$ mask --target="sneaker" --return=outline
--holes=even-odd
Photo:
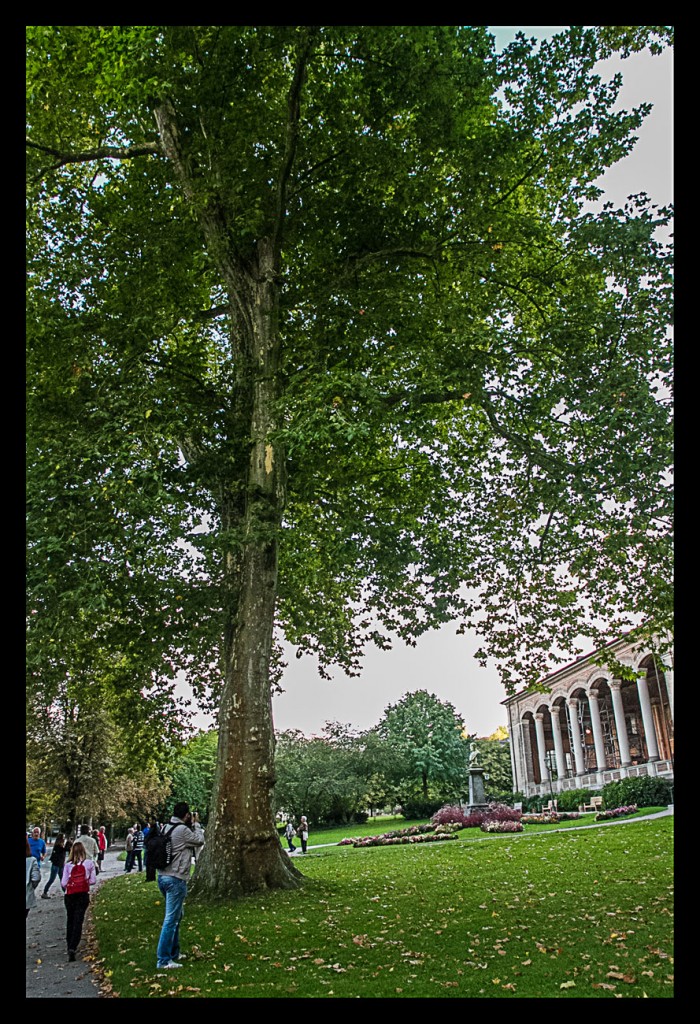
[[[182,967],[183,965],[177,962],[171,960],[171,961],[162,966],[157,968],[158,970],[169,969],[173,969]]]
[[[183,953],[182,953],[172,959],[175,961],[182,961],[187,959],[187,955]]]
[[[71,962],[75,962],[76,960],[76,952],[73,950],[69,950],[68,953],[68,961]]]
[[[45,893],[42,893],[41,898],[44,899],[48,900],[52,898],[47,894]]]

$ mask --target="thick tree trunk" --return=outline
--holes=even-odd
[[[224,684],[219,713],[219,743],[216,776],[205,847],[197,865],[192,896],[229,897],[266,888],[293,888],[304,878],[290,862],[274,826],[274,735],[271,706],[270,663],[276,604],[278,540],[285,500],[285,454],[273,444],[276,404],[279,394],[280,339],[279,334],[280,244],[286,180],[294,157],[299,91],[303,76],[304,56],[293,78],[289,99],[290,123],[279,187],[277,224],[272,238],[260,238],[247,258],[240,255],[230,241],[225,204],[211,195],[205,203],[198,199],[192,162],[186,153],[173,104],[166,100],[154,111],[162,147],[197,212],[209,252],[219,267],[229,297],[235,398],[231,419],[236,440],[249,444],[249,461],[242,460],[230,491],[237,499],[223,499],[222,535],[232,528],[237,540],[225,542],[224,587],[227,620],[224,625]]]
[[[272,244],[259,243],[257,266],[244,284],[237,283],[237,305],[246,296],[249,315],[238,322],[238,330],[248,335],[245,348],[250,367],[250,456],[247,469],[246,500],[239,526],[243,533],[244,543],[226,562],[230,578],[231,622],[225,646],[224,686],[219,713],[219,745],[217,771],[206,845],[198,864],[192,892],[222,898],[267,888],[293,888],[303,880],[282,846],[274,823],[274,734],[271,703],[270,667],[277,589],[278,537],[285,497],[283,454],[271,443],[279,361],[279,340],[277,330],[278,288]]]

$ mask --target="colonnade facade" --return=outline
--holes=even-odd
[[[608,782],[632,776],[655,775],[673,778],[674,741],[673,718],[673,651],[659,659],[650,648],[621,639],[582,658],[541,680],[548,692],[524,691],[502,702],[507,710],[514,792],[551,797],[565,790],[584,788],[599,789]],[[612,668],[606,668],[601,655],[612,655]]]

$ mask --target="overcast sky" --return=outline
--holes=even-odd
[[[464,720],[468,732],[485,737],[507,722],[502,702],[507,696],[494,668],[481,669],[472,656],[479,643],[473,635],[456,635],[453,624],[421,637],[415,649],[398,642],[390,653],[371,648],[367,651],[361,677],[350,679],[338,671],[331,682],[319,678],[314,658],[305,656],[298,660],[290,650],[283,683],[285,692],[272,698],[275,729],[298,729],[308,736],[320,732],[325,721],[337,721],[361,730],[376,726],[388,704],[397,702],[407,693],[422,688],[451,703]],[[672,52],[653,57],[646,53],[632,55],[624,61],[616,58],[601,63],[600,74],[606,80],[619,68],[625,78],[618,105],[627,108],[651,101],[655,106],[639,133],[639,139],[631,155],[608,171],[599,183],[610,200],[621,205],[628,195],[644,191],[661,206],[672,201]],[[499,48],[509,43],[520,29],[529,37],[543,38],[560,30],[564,27],[490,27]]]

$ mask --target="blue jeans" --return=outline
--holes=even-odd
[[[165,899],[165,914],[157,949],[157,967],[163,967],[172,960],[177,960],[180,954],[179,931],[180,924],[183,914],[183,905],[187,892],[187,882],[172,876],[158,874],[158,886]]]
[[[45,885],[44,890],[43,889],[44,894],[48,894],[48,891],[55,879],[57,877],[61,874],[61,870],[55,864],[51,864],[50,876]]]

